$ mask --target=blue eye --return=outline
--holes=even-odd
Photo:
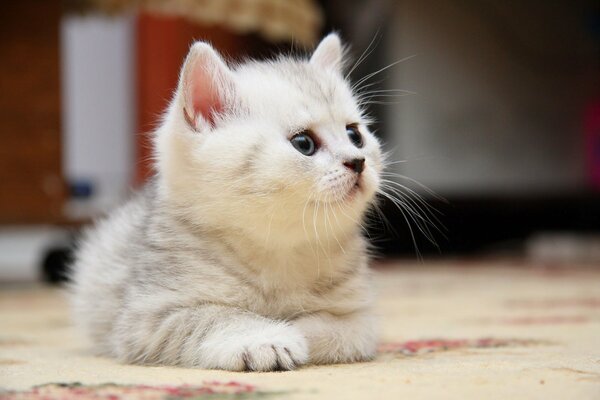
[[[290,139],[290,141],[294,148],[304,155],[308,156],[312,156],[316,152],[317,148],[316,144],[313,138],[309,135],[308,130],[295,135]]]
[[[346,126],[346,132],[351,142],[358,148],[362,148],[364,143],[363,144],[363,139],[361,134],[358,128],[355,124],[351,124]]]

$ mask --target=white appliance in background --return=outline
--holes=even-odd
[[[92,217],[121,201],[127,193],[133,176],[134,160],[134,138],[136,123],[135,90],[135,18],[131,16],[69,15],[61,20],[61,79],[63,154],[63,174],[77,196],[72,197],[67,203],[65,212],[68,217],[81,218]],[[52,250],[70,245],[70,233],[66,229],[48,226],[11,227],[0,228],[0,282],[33,281],[41,279],[44,260]]]
[[[67,202],[65,213],[71,218],[83,218],[93,216],[121,201],[128,191],[132,179],[135,159],[134,138],[136,123],[135,90],[135,16],[108,16],[92,14],[88,15],[66,15],[61,22],[61,70],[63,149],[63,173],[72,190],[73,197]]]

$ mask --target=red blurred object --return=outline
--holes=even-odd
[[[267,46],[266,42],[255,35],[238,35],[220,26],[203,27],[178,17],[156,15],[143,12],[139,14],[137,29],[137,97],[138,115],[136,149],[136,162],[135,185],[141,185],[152,173],[152,151],[151,134],[160,122],[160,117],[168,105],[176,86],[181,65],[192,43],[196,40],[208,41],[223,54],[233,58],[239,58],[262,50]]]

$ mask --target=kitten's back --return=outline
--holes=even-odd
[[[71,288],[74,319],[81,329],[99,346],[100,353],[110,354],[111,346],[108,342],[114,321],[122,306],[127,286],[131,275],[130,254],[136,251],[136,246],[140,241],[140,234],[151,208],[154,189],[151,182],[146,188],[138,193],[126,203],[84,234],[79,244],[76,259],[72,268],[72,283]]]

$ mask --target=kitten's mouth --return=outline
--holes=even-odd
[[[361,179],[357,179],[353,186],[349,189],[345,197],[346,197],[345,200],[348,201],[352,201],[360,191],[361,191],[362,187],[360,180]]]

